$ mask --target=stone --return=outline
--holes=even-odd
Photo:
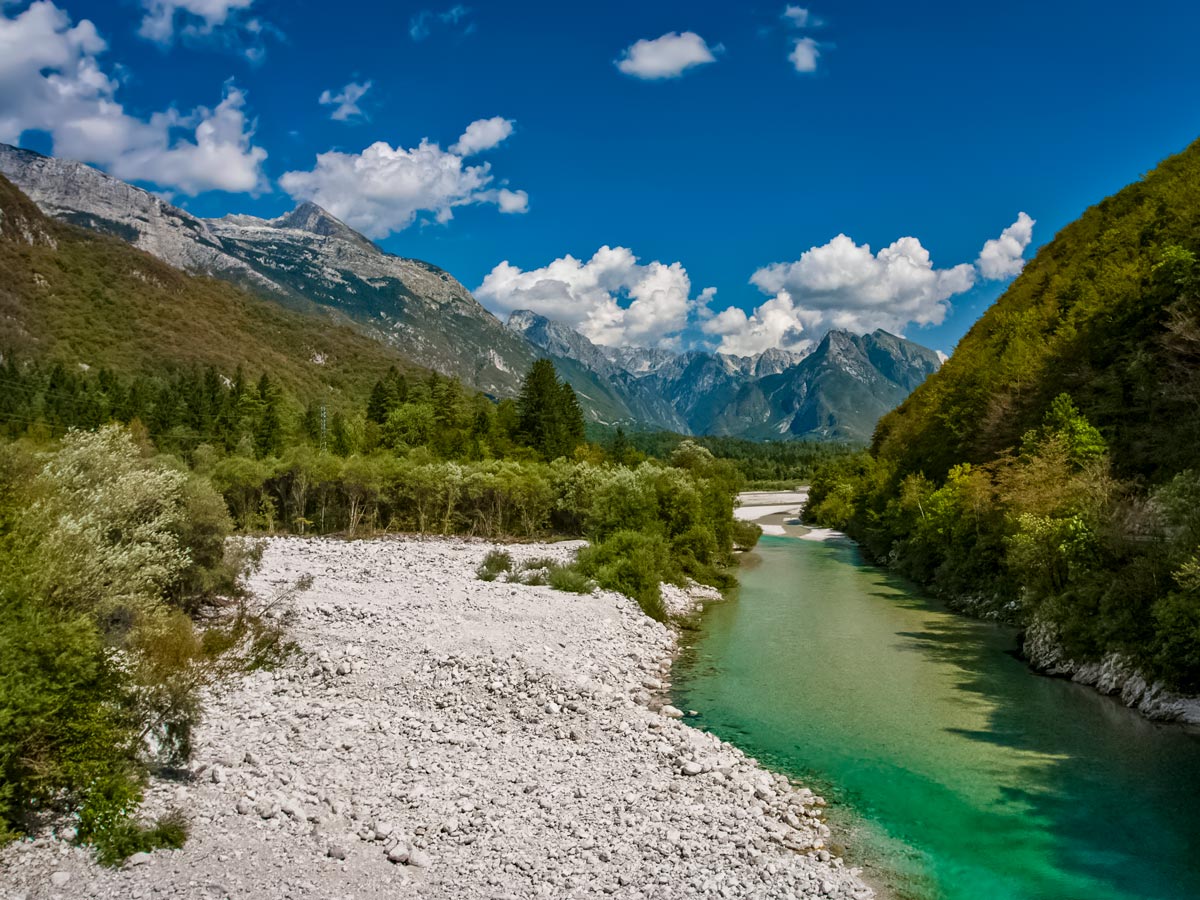
[[[71,877],[70,873],[63,871],[54,871],[50,877],[50,881],[53,886],[59,888],[63,887],[70,881]]]
[[[348,851],[344,846],[339,844],[330,844],[327,848],[326,855],[330,858],[341,861],[347,859]]]
[[[280,810],[279,805],[268,799],[263,799],[256,804],[255,809],[259,816],[264,819],[271,819],[277,816]]]
[[[402,842],[392,847],[387,854],[388,860],[394,863],[405,863],[409,862],[410,856],[410,851],[409,847],[406,843]]]
[[[290,817],[299,821],[303,821],[306,817],[302,806],[296,798],[290,798],[284,802],[281,808],[281,812]]]
[[[413,848],[409,851],[407,863],[411,866],[424,869],[432,866],[432,861],[429,855],[424,851],[418,848]]]
[[[688,761],[683,764],[681,770],[684,775],[691,776],[697,776],[703,772],[703,766],[699,763],[695,761]]]
[[[152,858],[150,853],[144,851],[140,851],[131,855],[126,861],[126,865],[131,867],[144,865],[150,862]]]
[[[377,822],[374,827],[374,836],[375,840],[382,841],[386,840],[394,832],[394,825],[389,822]]]
[[[683,718],[683,712],[677,708],[671,705],[664,705],[661,710],[662,714],[668,717],[668,718],[679,719]]]

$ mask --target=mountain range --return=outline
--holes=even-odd
[[[589,418],[599,423],[764,439],[810,438],[867,441],[879,417],[893,408],[941,364],[937,353],[883,331],[861,336],[833,330],[807,355],[773,349],[749,358],[701,351],[601,347],[567,326],[528,311],[514,312],[505,324],[481,306],[454,276],[428,263],[389,254],[315,204],[306,202],[274,220],[236,214],[214,219],[199,218],[157,196],[86,165],[0,144],[0,170],[49,217],[118,238],[183,272],[220,279],[325,325],[357,331],[414,364],[455,376],[495,397],[513,396],[533,359],[547,355],[576,391]]]

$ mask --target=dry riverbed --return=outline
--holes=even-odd
[[[795,537],[800,539],[822,541],[846,537],[839,532],[828,529],[807,527],[801,524],[800,517],[808,498],[807,488],[794,491],[744,492],[738,495],[739,504],[734,513],[738,519],[758,523],[766,535]]]
[[[292,632],[303,654],[280,671],[249,676],[210,697],[189,779],[151,784],[145,813],[183,808],[194,828],[185,849],[138,856],[117,871],[99,867],[60,830],[0,849],[0,898],[345,898],[822,897],[867,899],[873,892],[824,848],[823,802],[708,734],[689,728],[663,699],[676,637],[621,595],[604,592],[582,597],[539,587],[478,581],[473,572],[491,545],[459,540],[396,539],[352,542],[283,538],[271,540],[254,588],[267,596],[310,574],[314,584],[295,600]],[[571,556],[578,543],[508,547],[516,559]]]

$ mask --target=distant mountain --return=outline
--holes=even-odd
[[[309,317],[312,327],[350,327],[390,348],[395,357],[448,374],[495,396],[513,396],[534,358],[547,354],[576,391],[587,414],[595,422],[695,433],[774,438],[868,439],[878,417],[895,406],[939,364],[936,354],[883,332],[860,338],[836,331],[809,355],[774,349],[748,358],[693,350],[682,354],[660,349],[598,347],[569,327],[524,310],[512,314],[506,326],[481,306],[460,282],[434,265],[389,254],[315,204],[304,203],[274,220],[238,214],[205,220],[89,166],[0,144],[0,170],[48,216],[120,239],[186,273],[218,277]]]
[[[160,374],[178,367],[212,366],[227,379],[241,366],[252,379],[265,372],[294,398],[318,399],[336,408],[360,408],[376,379],[392,365],[413,371],[414,367],[395,349],[346,326],[299,312],[220,280],[189,275],[117,239],[52,220],[0,174],[0,354],[111,370],[125,374]]]
[[[938,353],[883,331],[861,336],[839,331],[830,332],[809,355],[773,349],[749,358],[698,351],[677,353],[656,349],[598,347],[570,328],[525,309],[512,313],[507,326],[554,359],[561,369],[580,367],[606,387],[619,420],[627,418],[650,425],[697,434],[735,435],[759,439],[826,439],[864,442],[869,439],[878,419],[897,405],[942,363]],[[582,377],[576,372],[577,390]]]
[[[301,310],[323,312],[337,321],[349,321],[418,363],[454,375],[491,394],[512,394],[534,358],[533,350],[487,312],[455,278],[428,263],[390,255],[316,205],[306,202],[286,215],[270,220],[238,215],[202,220],[154,195],[78,162],[55,159],[0,143],[0,170],[48,214],[64,221],[114,235],[184,271],[224,278]]]

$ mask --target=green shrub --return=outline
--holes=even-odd
[[[683,575],[676,569],[669,546],[660,536],[625,530],[617,532],[603,542],[585,548],[580,553],[577,566],[581,573],[593,579],[603,588],[623,593],[637,601],[645,613],[658,621],[665,621],[666,615],[659,587],[661,582],[681,583]]]
[[[266,658],[281,644],[281,627],[253,608],[237,582],[252,549],[224,550],[228,521],[211,488],[181,470],[167,457],[151,457],[123,427],[109,426],[94,432],[70,432],[33,478],[14,479],[14,473],[29,473],[28,461],[13,453],[0,454],[0,639],[0,833],[28,832],[48,813],[79,810],[81,839],[95,845],[100,860],[114,864],[133,851],[181,844],[187,831],[176,818],[145,829],[134,822],[143,780],[153,764],[177,764],[188,756],[190,731],[199,714],[199,690]],[[157,747],[157,759],[149,758],[147,746]]]
[[[548,582],[551,587],[559,591],[581,594],[589,594],[593,592],[596,586],[594,582],[581,572],[570,567],[560,566],[550,570]]]
[[[479,579],[486,581],[494,581],[502,573],[513,571],[514,565],[512,557],[507,551],[497,550],[492,550],[486,556],[476,571]]]
[[[734,547],[739,550],[744,551],[752,550],[764,532],[757,523],[734,519],[731,528],[731,535]]]

